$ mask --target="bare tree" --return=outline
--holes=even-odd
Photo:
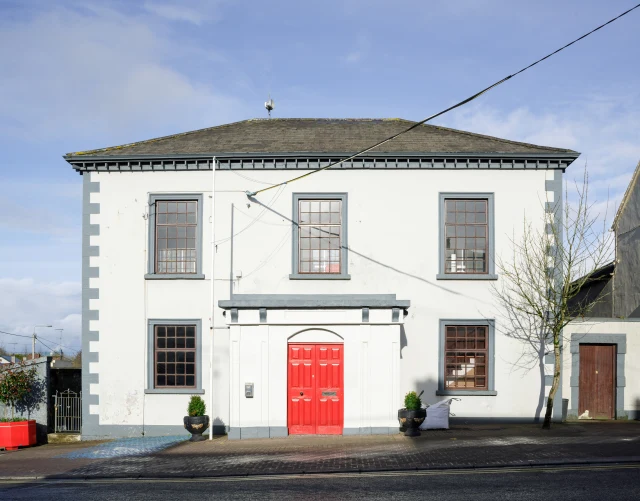
[[[71,360],[74,368],[82,368],[82,351],[80,350],[75,354]]]
[[[512,252],[510,256],[497,256],[496,264],[501,280],[493,286],[493,294],[505,317],[501,330],[507,336],[522,342],[523,350],[515,365],[530,371],[537,363],[541,372],[541,388],[540,409],[544,398],[544,355],[553,352],[554,361],[553,380],[547,400],[543,429],[550,429],[554,399],[560,382],[562,334],[564,327],[574,318],[588,316],[593,307],[602,297],[577,297],[583,287],[593,281],[594,272],[611,260],[614,240],[606,225],[606,215],[596,214],[595,205],[589,201],[588,175],[585,167],[582,182],[575,182],[574,202],[570,203],[567,192],[564,200],[555,200],[544,204],[542,220],[530,220],[525,216],[522,236],[511,238]]]

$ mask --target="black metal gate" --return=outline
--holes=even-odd
[[[56,392],[55,399],[55,410],[54,419],[55,433],[80,433],[82,422],[82,393],[77,393],[70,390],[66,390],[62,392]]]

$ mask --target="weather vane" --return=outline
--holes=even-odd
[[[275,104],[273,100],[273,98],[272,100],[269,93],[269,99],[264,104],[265,108],[267,109],[269,118],[271,118],[271,111],[275,108]]]

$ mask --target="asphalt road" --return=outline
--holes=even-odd
[[[0,482],[0,499],[5,500],[128,500],[236,499],[251,500],[285,500],[289,499],[312,500],[376,500],[381,499],[424,500],[491,500],[518,501],[560,499],[564,501],[577,500],[581,501],[614,499],[619,501],[640,499],[640,464],[624,466],[600,466],[482,470],[472,471],[411,472],[387,474],[347,474],[234,478],[203,480],[104,480],[52,481],[21,483]]]

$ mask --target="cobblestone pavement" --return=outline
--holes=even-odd
[[[92,447],[77,449],[57,456],[57,458],[76,459],[80,458],[95,459],[106,459],[119,457],[146,456],[160,451],[188,440],[188,436],[180,436],[133,438],[120,439],[98,444]]]
[[[7,478],[40,478],[50,475],[60,475],[89,464],[95,461],[87,459],[59,459],[60,455],[91,448],[103,442],[100,441],[87,441],[56,444],[27,448],[16,451],[0,451],[0,479]]]
[[[427,431],[414,440],[398,434],[389,436],[309,437],[292,436],[287,438],[230,441],[225,437],[198,443],[184,442],[162,451],[140,456],[117,457],[99,460],[77,459],[53,459],[66,462],[66,468],[48,471],[47,460],[32,458],[30,468],[34,471],[34,462],[40,465],[38,478],[136,478],[211,477],[235,475],[256,475],[367,471],[515,466],[563,463],[588,463],[612,461],[640,461],[640,422],[590,423],[555,425],[551,431],[542,431],[537,425],[499,426],[455,426],[449,430]],[[19,456],[0,456],[0,478],[16,475],[16,462],[20,462]],[[12,466],[9,473],[5,473],[5,466]],[[75,452],[75,457],[85,457]]]

